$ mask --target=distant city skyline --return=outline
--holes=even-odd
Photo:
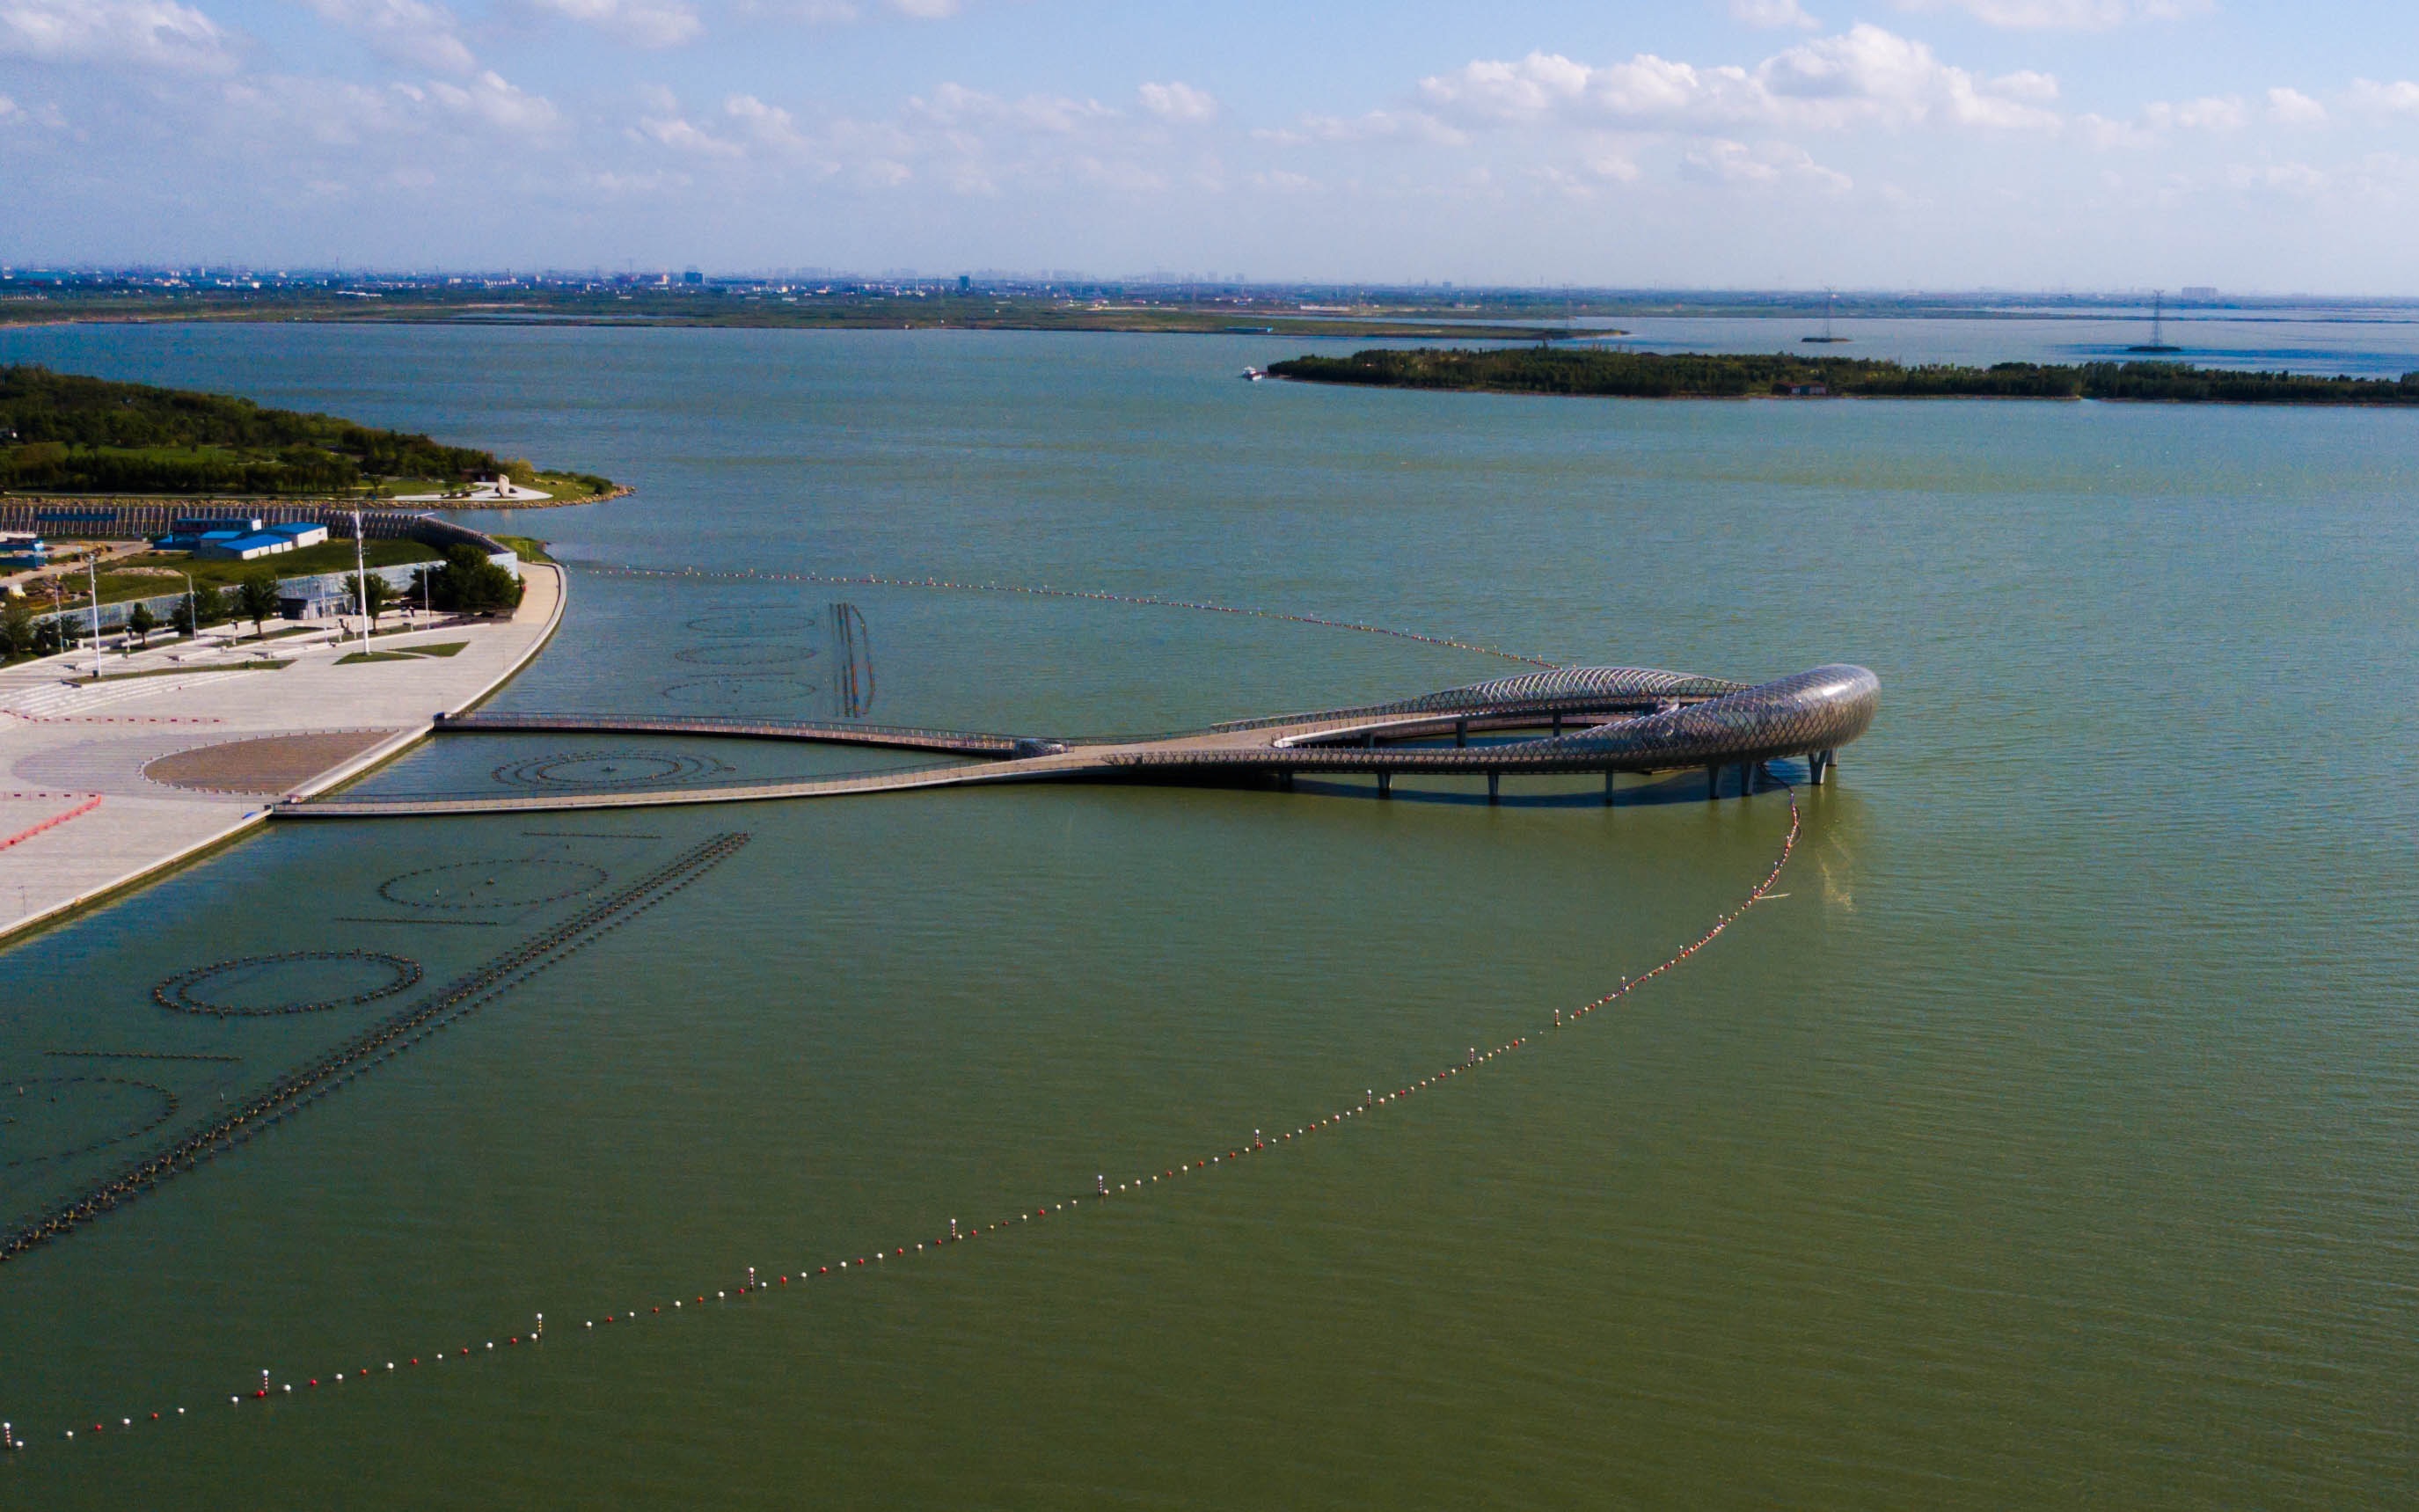
[[[2216,290],[2236,293],[2419,295],[2407,253],[2419,223],[2419,12],[2377,3],[2308,8],[2190,0],[1699,0],[1644,5],[1135,6],[1070,0],[0,0],[0,261],[12,265],[346,267],[378,270],[803,270],[1133,278],[1158,271],[1227,281],[1722,288]]]

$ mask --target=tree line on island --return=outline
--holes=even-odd
[[[1856,397],[1982,397],[2275,404],[2419,405],[2419,372],[2390,379],[2213,369],[2165,362],[2095,363],[2067,365],[2005,362],[1985,367],[1953,364],[1904,364],[1887,360],[1770,354],[1679,354],[1537,347],[1495,348],[1368,349],[1342,358],[1307,356],[1271,364],[1270,376],[1307,381],[1398,388],[1623,397],[1729,398],[1819,394]]]
[[[399,602],[423,603],[435,611],[486,615],[508,613],[519,606],[526,585],[473,546],[449,547],[444,562],[416,573],[410,588],[401,591],[376,573],[347,578],[346,594],[351,613],[367,615],[374,628],[378,617]],[[208,625],[250,622],[255,639],[264,638],[267,622],[281,615],[281,588],[274,571],[261,566],[224,588],[198,581],[190,594],[177,596],[164,620],[140,601],[129,611],[123,628],[138,646],[162,625],[187,637]],[[54,655],[84,640],[88,633],[73,612],[40,618],[29,598],[18,594],[0,603],[0,663]]]
[[[455,484],[501,475],[527,486],[537,477],[530,462],[333,417],[267,408],[245,399],[64,374],[31,364],[0,366],[0,488],[47,492],[173,495],[344,495],[362,491],[388,479]],[[577,481],[591,493],[607,492],[610,481],[578,474]]]

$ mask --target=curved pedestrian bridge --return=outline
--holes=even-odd
[[[1056,780],[1256,781],[1289,787],[1295,775],[1375,775],[1382,796],[1398,776],[1486,776],[1492,800],[1503,777],[1603,773],[1609,802],[1614,774],[1703,769],[1711,798],[1733,768],[1743,795],[1764,762],[1805,757],[1813,782],[1823,783],[1839,749],[1866,732],[1878,710],[1879,680],[1865,668],[1836,663],[1758,686],[1643,668],[1566,668],[1526,673],[1392,702],[1266,717],[1148,739],[1083,741],[852,723],[490,714],[439,720],[439,733],[654,733],[863,746],[962,758],[948,764],[850,775],[646,789],[454,796],[341,796],[284,801],[273,811],[284,818],[354,818],[646,807],[813,797],[999,782]]]

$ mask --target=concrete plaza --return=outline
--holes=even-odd
[[[362,643],[337,640],[328,627],[270,625],[270,640],[229,640],[230,630],[207,632],[201,644],[177,639],[131,656],[107,656],[104,681],[92,682],[90,652],[0,671],[0,936],[67,912],[262,823],[273,799],[321,791],[389,758],[426,734],[436,715],[470,707],[516,673],[544,644],[562,614],[565,584],[559,567],[524,563],[525,600],[510,621],[442,621],[407,634],[379,634],[371,644],[381,655],[462,642],[456,653],[342,663]],[[266,658],[287,663],[274,670],[243,670],[240,664]]]

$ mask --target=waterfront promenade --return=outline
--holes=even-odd
[[[525,600],[510,621],[464,621],[374,639],[380,660],[344,663],[360,642],[336,643],[322,627],[271,624],[270,641],[172,641],[131,657],[108,656],[105,681],[89,681],[90,655],[50,658],[0,672],[0,936],[62,915],[239,835],[267,817],[273,800],[322,792],[424,737],[438,715],[471,707],[528,663],[559,624],[566,595],[560,568],[524,563]],[[459,642],[453,654],[405,655]],[[270,670],[243,670],[255,659],[285,663]]]

